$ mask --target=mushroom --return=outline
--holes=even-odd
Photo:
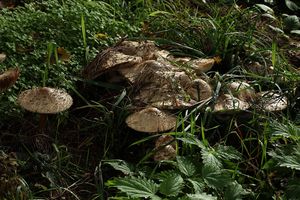
[[[253,89],[248,83],[240,81],[236,81],[228,84],[227,87],[230,91],[234,97],[236,97],[240,100],[246,102],[252,102],[255,98],[256,94],[255,93],[254,87]]]
[[[287,108],[288,104],[288,100],[287,97],[281,94],[270,91],[265,91],[257,93],[257,97],[258,103],[257,102],[258,109],[263,110],[261,111],[272,112],[281,111]]]
[[[155,149],[156,151],[153,158],[155,161],[170,160],[174,159],[176,156],[176,144],[174,141],[174,137],[173,137],[169,135],[161,135],[155,142]]]
[[[249,103],[243,101],[229,94],[221,94],[223,95],[219,96],[214,107],[214,112],[221,112],[232,113],[239,111],[246,110],[250,107]]]
[[[191,66],[194,70],[197,75],[201,75],[201,73],[209,71],[213,66],[215,64],[215,60],[212,58],[201,58],[199,59],[195,59],[188,62]]]
[[[61,112],[68,109],[72,104],[73,102],[72,98],[69,94],[62,90],[46,87],[39,87],[27,90],[26,90],[22,92],[21,93],[18,98],[18,102],[22,108],[23,108],[31,112],[39,113],[40,115],[40,122],[39,127],[42,132],[44,128],[47,117],[47,114],[53,114]]]
[[[166,112],[160,110],[154,107],[149,107],[134,113],[130,115],[126,118],[126,124],[131,128],[137,131],[141,132],[154,133],[167,131],[174,128],[176,125],[176,117]]]
[[[1,92],[5,90],[14,84],[18,78],[20,73],[18,68],[13,68],[6,70],[4,73],[0,74],[0,92]]]
[[[0,63],[4,62],[4,61],[6,58],[6,54],[2,53],[0,53]]]
[[[200,78],[196,79],[195,79],[190,86],[190,87],[187,88],[187,94],[189,94],[192,99],[198,101],[203,101],[208,99],[211,97],[212,97],[213,92],[211,87],[207,82],[202,79],[198,79]]]

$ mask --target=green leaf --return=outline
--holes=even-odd
[[[300,35],[300,30],[293,30],[289,33],[294,34]]]
[[[193,187],[194,191],[195,194],[199,194],[202,193],[205,188],[205,184],[203,180],[204,179],[196,178],[190,178],[192,179],[187,179],[187,181],[191,183]]]
[[[227,188],[226,187],[225,196],[225,200],[241,200],[243,195],[247,194],[246,192],[241,185],[236,182],[232,182],[234,183],[229,184]]]
[[[223,166],[220,160],[216,157],[217,153],[213,148],[209,148],[205,149],[202,149],[201,152],[202,157],[203,161],[204,164],[212,167],[216,169],[221,169]]]
[[[298,7],[297,4],[290,0],[285,0],[285,3],[288,8],[293,11],[296,11],[300,9],[299,5]]]
[[[267,13],[272,14],[274,13],[273,9],[263,4],[255,4],[255,8],[256,7],[262,10]]]
[[[299,19],[297,15],[287,15],[284,19],[283,21],[284,23],[285,30],[291,31],[292,30],[296,30],[300,28],[300,23]]]
[[[187,194],[188,199],[191,200],[217,200],[217,197],[211,195],[211,194],[202,193],[200,194]]]
[[[300,179],[293,179],[288,182],[286,194],[287,199],[291,200],[295,200],[299,199],[300,189]]]
[[[106,160],[105,159],[104,164],[107,164],[111,166],[116,170],[123,172],[125,175],[129,175],[134,173],[134,167],[125,161],[117,159],[113,160]]]
[[[181,191],[184,185],[184,181],[182,177],[178,174],[174,173],[176,174],[169,174],[169,176],[162,181],[159,187],[159,191],[163,194],[167,196],[177,196]]]
[[[285,167],[297,170],[300,170],[300,144],[296,145],[298,146],[293,145],[295,146],[290,145],[285,147],[279,147],[274,151],[269,152],[268,154],[276,161],[277,161],[279,166],[281,167]]]
[[[176,157],[178,168],[180,171],[182,173],[188,177],[192,177],[195,173],[196,171],[196,167],[192,160],[192,159],[185,157],[178,156]]]
[[[202,175],[206,184],[210,187],[216,189],[221,189],[232,182],[232,181],[229,175],[222,170],[218,170],[212,166],[206,165],[204,165],[202,169]]]
[[[217,154],[217,156],[225,160],[241,160],[242,156],[242,154],[233,147],[229,146],[219,145],[216,149],[215,147]]]
[[[158,189],[157,184],[153,183],[155,182],[142,177],[126,177],[122,178],[116,178],[107,182],[107,185],[111,187],[115,187],[119,189],[121,191],[125,193],[129,196],[133,198],[143,198],[160,199],[159,197],[155,195]]]
[[[195,145],[202,149],[205,148],[204,144],[198,139],[194,136],[187,136],[189,137],[180,138],[176,138],[179,140],[183,142],[188,144]]]

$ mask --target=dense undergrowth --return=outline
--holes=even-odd
[[[132,1],[110,0],[105,1],[63,0],[50,0],[46,1],[28,1],[24,5],[12,9],[4,8],[0,10],[0,52],[4,52],[7,56],[6,60],[0,64],[1,71],[10,67],[20,67],[21,75],[16,84],[0,95],[0,199],[201,199],[300,199],[300,161],[299,68],[299,33],[300,25],[297,5],[291,1],[276,1],[271,4],[255,4],[260,2],[240,2],[164,1]],[[247,80],[257,91],[270,90],[280,91],[288,97],[289,103],[287,110],[275,113],[259,112],[253,109],[246,114],[215,115],[211,110],[197,107],[184,111],[178,110],[178,128],[172,132],[163,134],[175,137],[177,144],[177,157],[173,160],[153,162],[153,139],[162,134],[150,136],[135,132],[127,127],[124,121],[130,110],[131,99],[126,95],[126,86],[108,84],[99,79],[86,82],[81,76],[81,71],[85,65],[91,61],[99,51],[113,45],[124,37],[131,39],[154,39],[159,47],[167,49],[177,56],[204,57],[214,57],[218,62],[207,75],[213,79],[216,97],[222,85],[237,79]],[[33,136],[38,133],[38,116],[21,109],[16,102],[17,95],[25,89],[43,85],[64,88],[73,96],[74,104],[68,112],[48,117],[47,130],[52,145],[50,153],[39,152],[33,145]],[[266,69],[272,68],[272,74],[252,72],[248,67],[257,62]]]

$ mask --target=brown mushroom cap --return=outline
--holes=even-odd
[[[0,53],[0,63],[4,61],[6,58],[6,54],[2,53]]]
[[[227,85],[228,89],[231,91],[232,95],[245,102],[249,102],[254,100],[255,96],[256,96],[254,88],[249,85],[248,83],[240,81],[234,81],[236,82],[232,82]]]
[[[201,73],[209,71],[213,66],[215,64],[215,60],[212,58],[201,58],[199,59],[195,59],[190,61],[189,63],[196,73],[197,74],[201,74]]]
[[[44,114],[52,114],[57,113],[63,111],[67,109],[72,105],[73,101],[71,96],[63,90],[46,87],[37,87],[39,88],[35,88],[23,91],[19,96],[18,98],[18,102],[20,106],[29,111]]]
[[[242,101],[239,99],[229,94],[224,94],[220,96],[219,96],[216,103],[214,107],[214,112],[229,112],[229,113],[237,111],[246,110],[251,106],[246,102]]]
[[[149,107],[134,113],[130,115],[126,118],[126,124],[131,128],[137,131],[142,132],[152,133],[163,132],[171,129],[175,127],[176,125],[176,117],[173,116],[156,108],[152,107]]]
[[[288,100],[286,96],[281,95],[281,94],[269,91],[265,91],[257,93],[258,105],[258,109],[260,109],[264,111],[271,112],[281,111],[287,108],[288,104]]]
[[[192,83],[192,85],[191,86],[187,88],[187,94],[189,94],[192,99],[196,101],[201,101],[206,100],[212,97],[213,92],[212,88],[207,82],[202,79],[195,79]]]
[[[12,68],[14,69],[9,69],[3,73],[1,74],[0,75],[0,92],[7,89],[8,88],[14,84],[18,78],[20,73],[18,68]]]

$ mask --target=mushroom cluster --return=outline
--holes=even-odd
[[[129,127],[139,132],[158,133],[164,132],[173,129],[176,125],[176,118],[168,112],[175,110],[188,108],[202,102],[208,102],[212,98],[214,90],[208,77],[205,73],[211,69],[215,63],[215,59],[211,58],[203,58],[195,59],[187,57],[174,57],[170,52],[158,48],[153,41],[121,41],[118,44],[103,51],[98,54],[95,59],[84,68],[82,74],[85,79],[95,79],[103,75],[109,76],[108,82],[124,81],[131,85],[132,90],[129,94],[132,101],[133,106],[137,111],[127,117],[126,122]],[[216,101],[212,106],[212,110],[216,113],[223,112],[237,112],[251,108],[254,102],[259,102],[260,106],[266,103],[265,99],[266,95],[261,95],[254,90],[248,83],[240,81],[237,81],[226,84]],[[266,101],[270,103],[279,105],[268,107],[269,106],[262,106],[264,111],[272,111],[284,108],[277,106],[287,103],[286,99],[284,98],[278,102]],[[169,152],[176,152],[172,150]]]

